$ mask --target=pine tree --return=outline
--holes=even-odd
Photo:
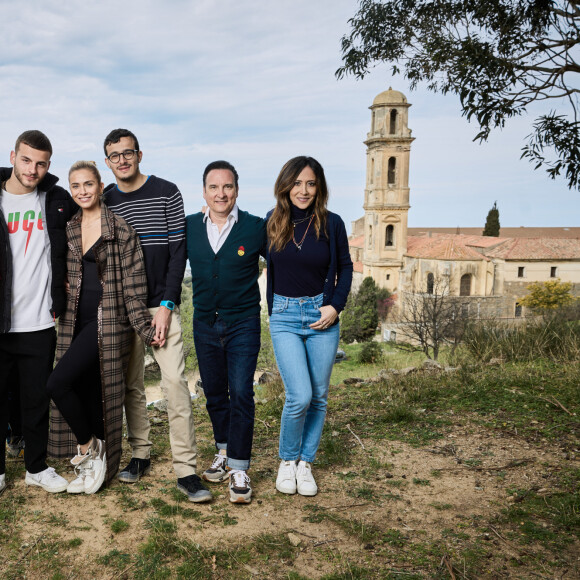
[[[494,202],[494,206],[489,210],[483,232],[483,236],[499,237],[500,231],[499,211],[497,207],[497,202]]]

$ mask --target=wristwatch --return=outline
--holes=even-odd
[[[162,302],[161,300],[160,306],[164,306],[165,307],[171,311],[173,311],[175,307],[175,303],[173,301],[167,300],[163,300]]]

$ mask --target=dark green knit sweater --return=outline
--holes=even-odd
[[[232,323],[260,313],[260,294],[257,281],[259,270],[258,263],[260,254],[265,252],[266,238],[265,221],[239,209],[238,218],[221,249],[215,255],[208,241],[206,225],[203,221],[203,212],[187,216],[186,221],[187,252],[192,274],[194,318],[213,326],[217,314],[228,323]]]

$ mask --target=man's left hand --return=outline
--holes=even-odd
[[[171,317],[172,311],[164,306],[160,306],[151,323],[151,326],[155,327],[156,330],[154,340],[159,343],[163,342],[164,344],[170,325],[171,321]]]

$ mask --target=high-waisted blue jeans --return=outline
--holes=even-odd
[[[274,294],[272,313],[270,320],[270,331],[278,367],[285,386],[286,399],[282,415],[279,448],[280,459],[291,461],[300,459],[309,462],[314,461],[320,441],[325,420],[330,377],[339,341],[339,324],[337,323],[325,330],[313,330],[309,326],[320,318],[320,308],[322,304],[322,294],[314,297],[288,298]]]

